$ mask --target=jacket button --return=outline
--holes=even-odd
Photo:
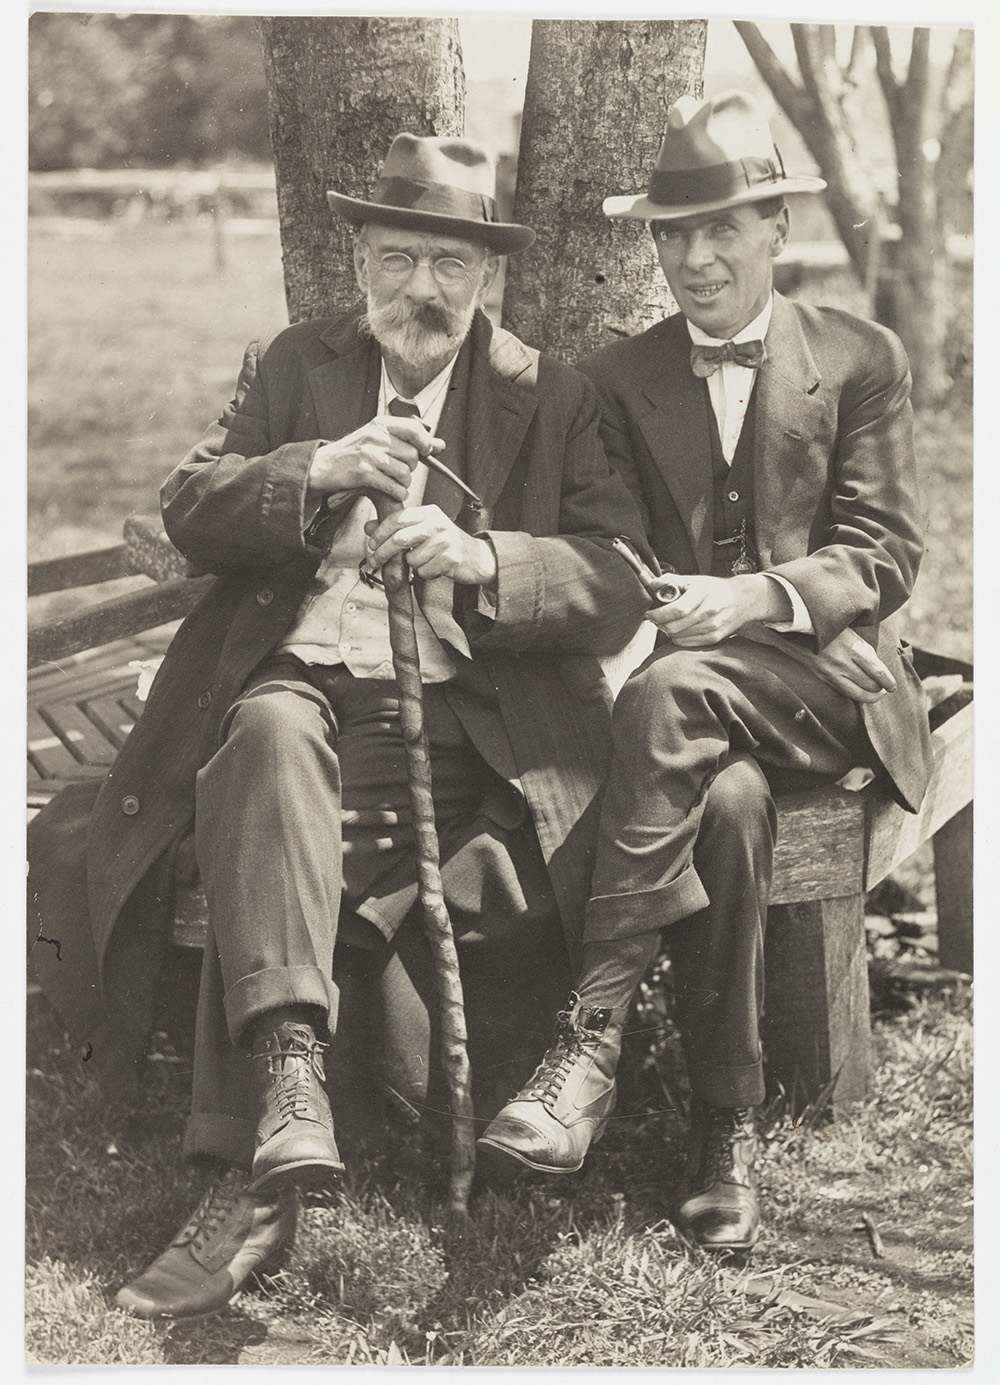
[[[801,708],[794,713],[794,720],[799,723],[805,722],[808,714],[806,708]]]
[[[207,690],[201,693],[198,698],[197,701],[199,708],[204,709],[208,708],[212,700],[212,693]]]
[[[738,501],[740,497],[739,492],[735,490],[728,491],[728,497],[729,501],[734,503]]]
[[[263,588],[256,593],[256,601],[262,606],[269,606],[275,597],[273,591],[267,588]]]
[[[121,805],[121,810],[127,815],[134,815],[138,813],[140,806],[139,800],[136,796],[128,795],[123,798]]]

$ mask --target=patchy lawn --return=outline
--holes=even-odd
[[[164,1025],[141,1079],[142,1104],[109,1108],[41,997],[33,996],[29,1008],[27,1314],[29,1359],[46,1363],[144,1363],[747,1366],[958,1366],[971,1359],[971,1005],[963,985],[878,1018],[873,1096],[833,1125],[791,1121],[773,1106],[763,1169],[766,1228],[757,1250],[743,1262],[716,1261],[684,1243],[669,1221],[671,1193],[681,1160],[682,1116],[666,1093],[683,1093],[673,1037],[651,1052],[633,1040],[630,1089],[616,1119],[580,1174],[554,1179],[524,1178],[477,1195],[465,1243],[450,1247],[441,1230],[443,1159],[423,1161],[431,1177],[408,1174],[391,1146],[346,1148],[348,1172],[340,1192],[308,1196],[294,1250],[278,1276],[240,1295],[221,1317],[173,1327],[136,1323],[110,1306],[115,1290],[161,1250],[197,1200],[203,1177],[180,1164],[180,1143],[190,1075],[183,1036],[190,1022],[195,958],[175,957]]]

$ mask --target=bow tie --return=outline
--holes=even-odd
[[[700,378],[708,378],[724,363],[731,362],[753,369],[759,368],[767,358],[763,342],[758,339],[740,343],[728,341],[718,346],[692,344],[690,356],[692,369],[695,375]]]

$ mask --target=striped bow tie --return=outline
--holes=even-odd
[[[767,358],[763,342],[758,339],[740,343],[728,341],[718,346],[692,344],[690,357],[692,369],[695,375],[700,378],[709,378],[723,363],[732,362],[753,369],[759,368]]]

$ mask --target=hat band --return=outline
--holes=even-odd
[[[399,209],[419,211],[463,219],[490,223],[497,222],[495,202],[493,198],[448,185],[393,176],[381,178],[376,186],[371,199],[373,203]]]
[[[748,189],[780,181],[785,177],[783,168],[771,158],[752,157],[693,170],[675,171],[653,170],[648,195],[651,202],[667,207],[714,202],[740,195]]]

